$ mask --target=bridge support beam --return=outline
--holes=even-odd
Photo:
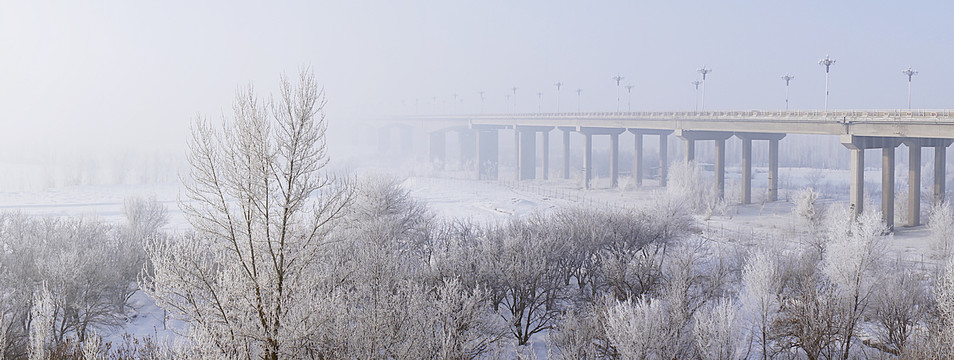
[[[637,187],[641,187],[643,178],[643,134],[639,132],[634,132],[634,161],[633,174],[635,183]]]
[[[665,186],[668,169],[668,160],[667,156],[668,150],[668,135],[673,132],[669,130],[643,129],[629,129],[629,132],[633,133],[635,137],[634,148],[634,179],[637,186],[642,186],[645,170],[645,166],[643,146],[644,135],[659,135],[659,168],[660,186]]]
[[[724,199],[725,161],[725,140],[734,135],[732,132],[708,131],[697,131],[677,129],[675,134],[686,141],[687,148],[686,155],[686,162],[694,161],[694,145],[696,140],[703,141],[711,140],[715,142],[715,180],[714,189],[719,199]]]
[[[570,134],[573,129],[571,128],[565,128],[561,127],[563,142],[563,179],[570,179]]]
[[[934,146],[935,150],[934,175],[934,203],[938,204],[945,201],[946,197],[946,152],[947,148],[950,144],[950,140],[945,140],[945,143],[938,144]]]
[[[585,189],[589,189],[592,175],[592,139],[593,135],[589,133],[583,133],[584,137],[584,154],[583,158],[584,186]]]
[[[487,179],[494,180],[498,179],[499,143],[499,138],[497,129],[491,130],[477,130],[477,146],[476,171],[478,180],[483,180]]]
[[[614,134],[610,134],[610,168],[611,188],[618,188],[619,170],[619,133]]]
[[[668,170],[668,138],[669,132],[663,134],[659,134],[659,186],[663,187],[667,186]]]
[[[536,132],[531,130],[519,130],[519,151],[518,166],[519,180],[533,179],[535,178],[536,166],[535,162],[536,158],[535,149],[536,151]]]
[[[542,179],[547,180],[549,179],[550,155],[549,136],[550,131],[541,131],[542,139]]]
[[[895,185],[895,146],[882,147],[882,211],[883,219],[889,230],[894,228],[894,203],[895,193],[894,189]]]
[[[477,135],[475,131],[469,130],[462,130],[458,132],[460,149],[460,165],[462,170],[469,170],[474,168],[477,156]]]
[[[907,226],[916,226],[920,224],[920,193],[921,175],[920,171],[921,155],[921,144],[912,142],[908,144],[909,148],[908,203]]]
[[[438,170],[444,170],[446,149],[445,131],[436,131],[429,134],[429,161],[434,168]]]
[[[901,138],[891,137],[874,137],[847,135],[842,135],[841,141],[850,151],[850,185],[849,204],[853,221],[864,211],[864,150],[869,149],[881,149],[883,159],[882,166],[882,214],[883,220],[889,227],[893,227],[894,201],[894,149],[901,144]],[[916,163],[920,164],[920,150],[912,152],[912,161],[917,153]],[[918,164],[918,177],[920,176]]]
[[[742,141],[742,191],[741,204],[751,204],[752,164],[752,140],[769,141],[769,173],[767,194],[768,196],[768,201],[777,201],[778,158],[778,142],[787,135],[786,134],[766,133],[735,133]]]

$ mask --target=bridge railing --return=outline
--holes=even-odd
[[[940,119],[954,121],[954,109],[847,109],[830,111],[816,110],[769,111],[764,110],[724,111],[673,111],[651,112],[627,112],[537,113],[497,114],[439,115],[415,116],[410,118],[441,120],[449,120],[512,119],[516,120],[547,119],[572,119],[576,120],[599,119],[631,119],[654,120],[720,119],[743,120],[786,119],[804,121],[840,121],[846,118],[871,120],[886,119],[892,120],[909,118]]]

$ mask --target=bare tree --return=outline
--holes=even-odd
[[[156,241],[148,246],[155,274],[146,277],[147,291],[163,308],[192,322],[193,330],[206,335],[208,341],[196,345],[214,348],[221,356],[272,359],[299,356],[310,349],[303,348],[316,327],[313,305],[323,294],[317,293],[315,269],[320,259],[318,255],[350,194],[324,171],[328,161],[325,144],[324,95],[310,70],[302,68],[296,84],[281,76],[279,97],[261,103],[251,86],[237,91],[231,119],[224,119],[219,130],[200,118],[195,121],[188,159],[191,170],[186,186],[186,201],[180,203],[180,207],[197,232],[190,237]]]

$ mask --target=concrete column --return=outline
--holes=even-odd
[[[520,158],[521,160],[520,137],[520,132],[514,126],[514,172],[515,180],[519,181],[521,179]]]
[[[889,229],[893,229],[894,223],[894,206],[895,166],[895,147],[891,146],[882,148],[882,208],[883,220]]]
[[[385,154],[390,150],[390,145],[391,129],[387,127],[383,127],[378,129],[377,134],[378,132],[378,149],[380,153]]]
[[[536,131],[528,130],[521,130],[519,139],[520,143],[520,153],[519,166],[520,180],[531,179],[535,178],[536,169],[535,162],[536,158],[535,153],[536,148],[535,144],[536,136]]]
[[[633,170],[634,178],[636,186],[642,186],[643,174],[643,134],[638,132],[634,133],[635,137],[634,154],[634,166]]]
[[[667,183],[668,171],[668,140],[669,134],[661,134],[659,137],[659,184],[661,187],[665,187]]]
[[[742,185],[741,204],[751,204],[752,172],[752,139],[748,138],[742,138],[742,171],[741,175],[742,179],[741,184]]]
[[[549,130],[541,132],[542,138],[542,172],[543,170],[542,178],[546,181],[549,177],[549,167],[550,159],[549,155],[550,151],[549,140]]]
[[[476,168],[478,180],[489,179],[497,180],[498,176],[498,156],[499,158],[498,135],[497,130],[482,130],[477,133],[477,151]]]
[[[477,157],[476,140],[476,132],[471,130],[463,130],[459,132],[460,156],[460,163],[461,169],[473,169]]]
[[[863,209],[864,179],[864,149],[850,149],[850,184],[849,205],[851,210],[852,218],[857,220],[857,216],[862,213]]]
[[[920,193],[921,175],[920,171],[921,155],[921,148],[920,144],[909,144],[909,171],[908,180],[909,184],[908,193],[908,226],[916,226],[920,224]]]
[[[692,161],[694,161],[694,157],[695,141],[692,139],[687,139],[689,138],[683,140],[685,140],[685,162],[688,163]]]
[[[400,129],[401,145],[401,149],[405,156],[409,156],[413,148],[414,141],[413,140],[412,128],[410,127],[402,126]]]
[[[445,159],[445,148],[446,144],[445,137],[445,133],[441,131],[429,133],[429,162],[433,165],[435,169],[442,170],[444,169]]]
[[[934,203],[936,204],[942,202],[946,199],[946,192],[945,188],[946,184],[946,152],[947,146],[943,145],[935,146],[934,175]]]
[[[715,146],[716,155],[715,162],[715,187],[717,195],[719,199],[724,199],[725,177],[725,139],[715,139]]]
[[[563,130],[563,179],[570,179],[570,131],[566,130]]]
[[[610,168],[611,188],[615,188],[618,187],[619,169],[619,134],[610,134]]]
[[[768,200],[773,202],[778,200],[778,184],[779,170],[778,172],[779,164],[779,140],[773,139],[769,141],[769,161],[768,184]]]
[[[589,133],[584,133],[584,155],[583,159],[584,175],[584,187],[588,190],[590,187],[590,182],[592,175],[592,139],[593,135]]]

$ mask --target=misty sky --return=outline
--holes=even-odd
[[[616,109],[614,74],[625,76],[624,84],[633,84],[633,110],[692,110],[695,70],[705,64],[714,70],[707,80],[706,109],[783,109],[785,83],[778,76],[792,72],[791,103],[794,109],[821,109],[824,105],[824,70],[816,62],[827,54],[838,60],[832,69],[831,108],[906,108],[906,77],[899,72],[910,65],[921,72],[914,79],[914,108],[951,108],[954,95],[954,3],[947,1],[321,1],[282,2],[178,1],[59,2],[0,0],[0,147],[26,143],[178,146],[185,143],[190,120],[197,112],[216,118],[229,111],[236,86],[252,82],[263,94],[274,89],[280,72],[295,73],[300,65],[311,65],[327,91],[329,117],[334,126],[383,113],[478,112],[480,90],[486,91],[486,112],[507,112],[506,94],[516,85],[518,112],[537,111],[537,92],[544,92],[543,111],[556,110],[555,80],[563,80],[562,109],[576,111],[576,88],[583,88],[583,111]],[[452,93],[458,93],[462,102],[450,105]]]

